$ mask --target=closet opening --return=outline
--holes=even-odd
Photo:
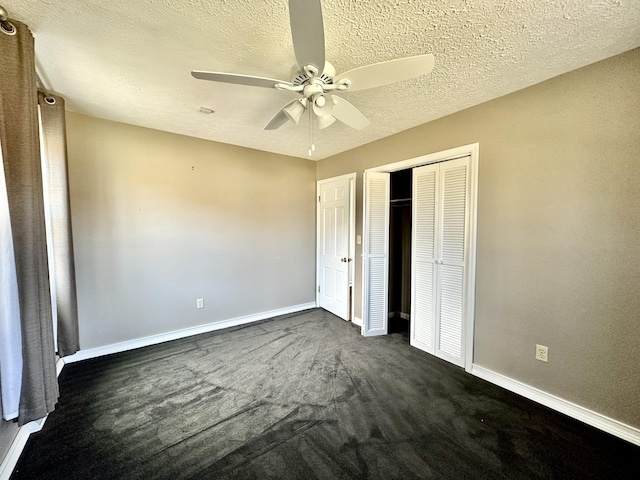
[[[407,169],[390,173],[390,201],[389,224],[389,263],[388,296],[389,313],[388,320],[388,333],[398,333],[409,334],[411,313],[411,263],[412,185],[412,169]]]
[[[362,336],[374,336],[397,332],[406,332],[410,345],[469,370],[473,364],[473,341],[474,337],[477,195],[479,145],[476,143],[364,170],[363,180],[362,295]]]

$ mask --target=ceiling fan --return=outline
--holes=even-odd
[[[337,120],[355,129],[360,130],[368,126],[370,122],[359,110],[345,99],[334,94],[335,91],[358,91],[385,85],[427,74],[432,70],[434,63],[434,55],[428,54],[401,58],[361,67],[336,75],[335,69],[325,58],[325,42],[321,0],[289,0],[289,12],[292,37],[297,64],[292,69],[292,81],[284,81],[276,79],[239,74],[201,71],[195,70],[191,72],[192,76],[198,79],[291,91],[301,95],[283,106],[266,126],[264,130],[275,130],[290,120],[297,124],[306,110],[311,120],[315,114],[320,129],[326,128]]]

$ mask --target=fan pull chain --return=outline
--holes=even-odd
[[[308,139],[308,154],[310,158],[312,155],[311,142],[312,144],[312,135],[311,131],[312,125],[311,127],[312,119],[311,114],[311,110],[310,108],[308,109],[309,113],[309,120]]]
[[[315,151],[314,135],[313,114],[312,110],[313,109],[309,108],[309,147],[308,154],[310,158],[312,156],[312,152]]]

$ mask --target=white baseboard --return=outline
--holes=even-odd
[[[361,318],[353,316],[352,323],[360,327],[362,327],[363,323],[363,321]]]
[[[31,433],[38,430],[38,429],[32,431],[30,423],[20,428],[1,464],[0,465],[0,480],[8,480],[10,477],[14,469]]]
[[[9,480],[12,473],[26,444],[28,439],[31,434],[40,431],[43,427],[48,417],[47,416],[41,419],[27,423],[20,428],[7,453],[0,464],[0,480]],[[59,357],[56,362],[56,368],[57,376],[59,376],[65,364]]]
[[[640,429],[628,425],[553,395],[490,370],[474,364],[471,369],[471,374],[555,410],[634,444],[640,446]]]
[[[64,357],[64,362],[69,363],[121,352],[174,340],[222,329],[254,322],[278,316],[293,313],[317,307],[315,301],[310,303],[302,304],[235,318],[170,332],[131,340],[80,351],[73,355]]]

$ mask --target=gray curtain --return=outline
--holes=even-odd
[[[76,284],[69,197],[65,115],[64,98],[54,95],[48,96],[39,91],[38,100],[41,111],[43,145],[45,154],[43,160],[46,165],[46,180],[48,185],[51,237],[52,235],[52,253],[55,281],[55,293],[57,309],[57,353],[62,357],[76,353],[79,349],[79,341]]]
[[[19,425],[44,417],[53,410],[58,397],[49,284],[40,154],[34,57],[34,38],[25,24],[11,20],[18,32],[14,35],[0,34],[0,115],[3,126],[1,140],[8,202],[14,249],[22,334],[23,366],[19,416]]]

